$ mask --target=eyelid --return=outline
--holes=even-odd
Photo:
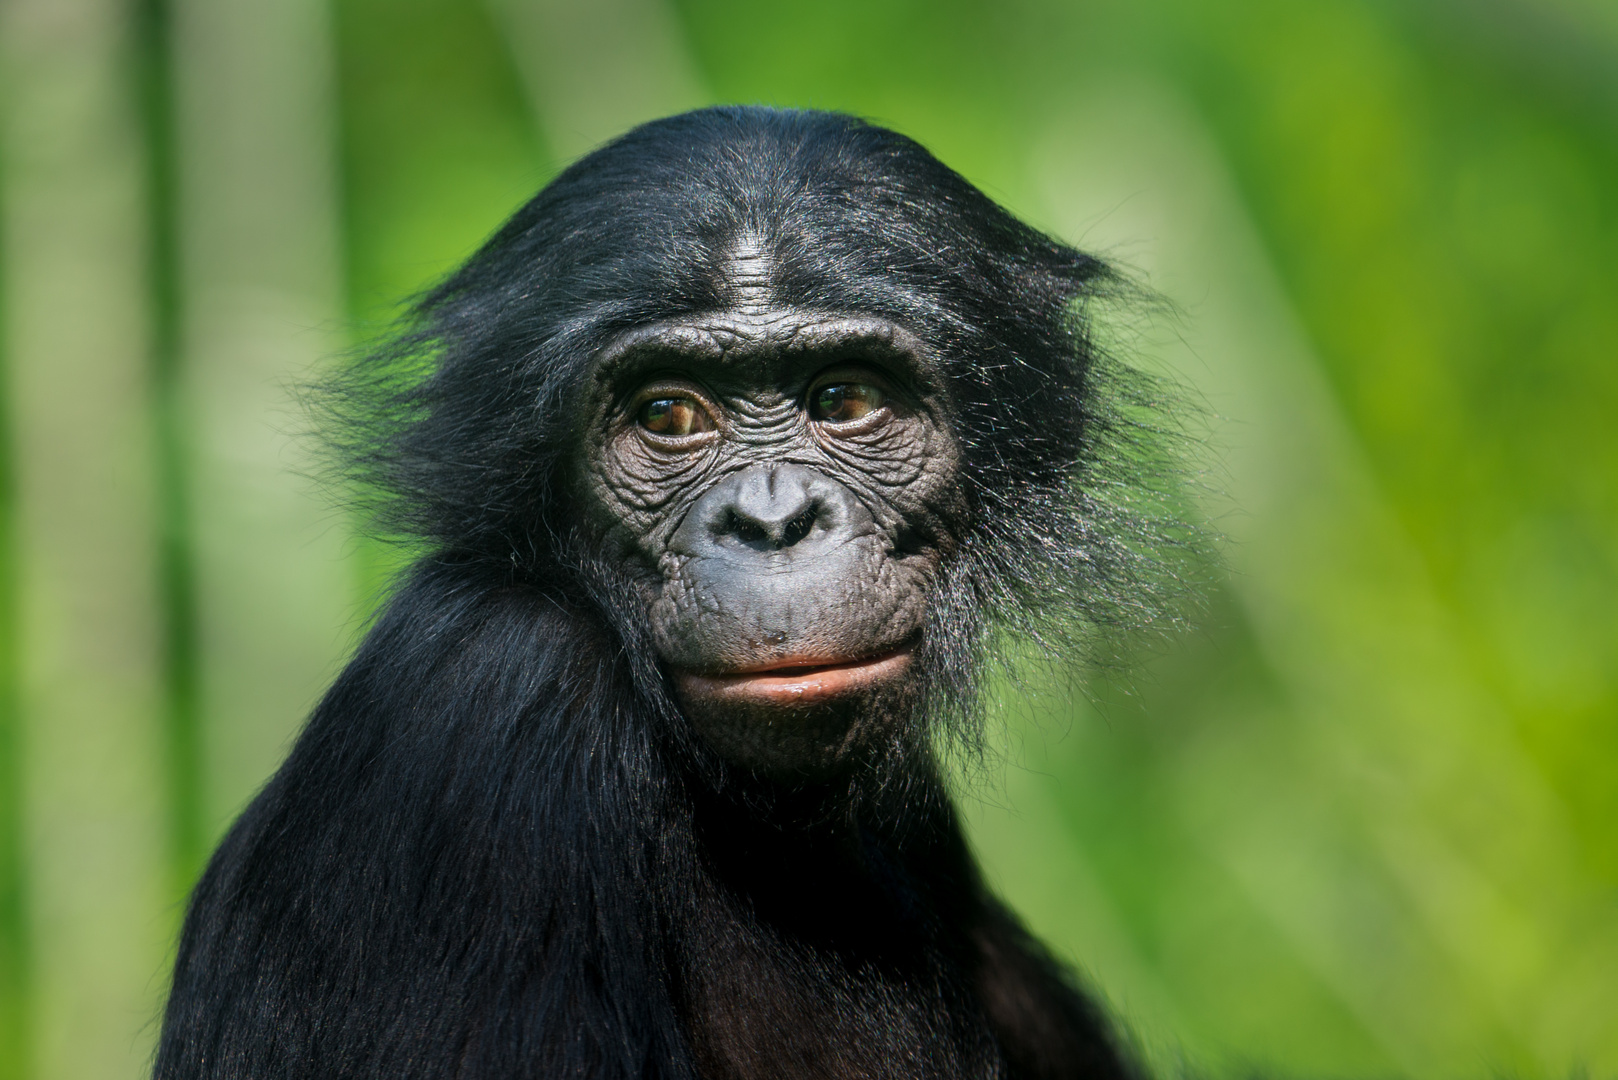
[[[868,362],[843,362],[830,365],[816,373],[809,381],[806,395],[811,396],[824,386],[842,383],[857,384],[863,383],[874,386],[889,399],[908,397],[908,383],[892,374],[880,365]]]
[[[677,377],[653,378],[641,383],[624,398],[623,413],[633,415],[648,402],[670,398],[690,398],[716,418],[722,411],[715,396],[709,393],[705,388],[691,380]]]

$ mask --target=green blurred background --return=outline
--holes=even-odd
[[[315,490],[295,388],[324,362],[385,326],[401,300],[447,271],[566,161],[639,120],[714,101],[844,108],[908,132],[1026,219],[1121,261],[1180,306],[1180,318],[1119,327],[1118,340],[1191,388],[1210,414],[1207,509],[1232,542],[1208,620],[1144,659],[1129,684],[1094,688],[1103,705],[1003,692],[995,729],[1003,763],[965,807],[989,872],[1037,930],[1080,966],[1159,1064],[1221,1075],[1618,1077],[1618,126],[1618,7],[1605,0],[1063,0],[744,3],[730,0],[5,0],[0,6],[0,371],[0,1079],[134,1077],[146,1068],[182,896],[220,832],[264,779],[357,635],[393,561]]]

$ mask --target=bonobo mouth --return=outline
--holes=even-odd
[[[680,690],[688,697],[705,701],[793,707],[814,705],[860,692],[898,677],[906,670],[914,650],[913,643],[892,650],[860,659],[831,661],[797,660],[743,671],[712,675],[678,673],[677,680]]]

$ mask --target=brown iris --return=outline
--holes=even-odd
[[[870,384],[851,382],[827,384],[815,390],[812,396],[812,413],[816,420],[833,423],[845,423],[863,419],[883,407],[885,396],[879,388]]]
[[[651,400],[641,406],[637,418],[641,427],[650,432],[670,437],[679,437],[712,430],[712,423],[707,411],[694,400],[687,397],[668,397]]]

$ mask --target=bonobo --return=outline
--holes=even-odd
[[[1020,223],[908,138],[840,114],[718,107],[647,124],[572,165],[417,306],[405,328],[326,387],[331,442],[388,532],[413,538],[422,551],[278,772],[230,831],[196,890],[185,925],[156,1064],[158,1077],[1132,1077],[1135,1070],[1100,1013],[986,888],[967,849],[937,761],[942,748],[973,743],[983,668],[1016,637],[1049,651],[1136,620],[1160,601],[1154,551],[1173,538],[1129,493],[1146,457],[1130,448],[1137,385],[1092,344],[1093,301],[1119,288],[1106,266]]]

